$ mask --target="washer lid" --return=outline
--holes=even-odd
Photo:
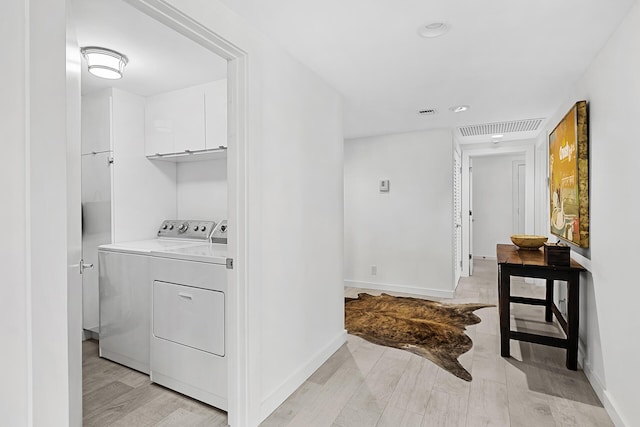
[[[165,250],[157,251],[152,251],[151,255],[156,257],[176,259],[191,261],[204,262],[218,264],[226,264],[227,252],[227,245],[211,243],[212,244],[198,245],[194,245],[186,247],[174,248],[169,248]]]

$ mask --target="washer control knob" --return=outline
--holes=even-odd
[[[166,225],[165,223],[162,228],[164,230],[166,230],[168,227],[167,223]]]
[[[201,229],[202,232],[205,232],[206,230],[206,226],[202,226]],[[196,230],[197,232],[197,229]]]
[[[172,223],[169,227],[169,230],[173,230],[174,229],[174,225]]]
[[[189,224],[185,222],[180,225],[178,229],[178,232],[183,233],[187,231],[189,227]]]
[[[199,230],[199,226],[196,225],[194,229],[194,231],[198,231]]]

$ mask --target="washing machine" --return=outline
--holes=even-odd
[[[215,221],[198,221],[166,220],[161,225],[157,233],[157,238],[148,240],[125,242],[99,246],[98,250],[99,272],[99,356],[148,374],[150,373],[150,337],[152,285],[150,274],[150,260],[153,253],[160,253],[166,250],[202,245],[209,241],[216,225]]]
[[[225,243],[213,243],[204,245],[176,248],[152,252],[150,273],[152,278],[152,320],[150,377],[151,381],[221,409],[227,410],[227,333],[226,329],[227,247]],[[212,237],[213,241],[226,241],[226,223],[221,223]]]

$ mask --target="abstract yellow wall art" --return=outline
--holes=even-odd
[[[550,226],[552,234],[581,247],[589,247],[589,187],[587,107],[586,101],[579,101],[571,109],[551,133],[549,139]]]

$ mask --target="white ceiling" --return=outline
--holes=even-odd
[[[129,62],[124,71],[124,77],[119,80],[107,80],[96,77],[88,73],[83,59],[82,76],[82,92],[86,93],[106,87],[114,87],[143,96],[151,95],[220,79],[226,77],[226,61],[203,47],[167,27],[120,0],[72,0],[71,5],[72,14],[79,46],[99,46],[115,50],[128,56]]]
[[[345,136],[352,137],[527,119],[548,118],[566,98],[569,88],[581,75],[632,5],[633,0],[383,0],[220,0],[277,42],[343,94],[345,102]],[[418,26],[433,21],[444,21],[451,25],[450,32],[440,38],[425,39],[417,36]],[[454,114],[448,108],[460,104],[472,105],[469,112]],[[432,108],[438,111],[437,115],[419,116],[417,111]],[[456,133],[461,142],[487,142],[490,137],[465,140]],[[509,137],[528,138],[537,136],[539,130]]]
[[[454,128],[461,143],[491,141],[490,136],[462,137],[457,128],[461,126],[550,117],[566,97],[570,86],[578,79],[629,9],[635,0],[491,0],[322,0],[221,0],[308,66],[342,94],[345,102],[345,136],[349,138],[372,135],[439,128]],[[119,0],[71,0],[79,46],[97,45],[120,51],[129,57],[123,80],[111,81],[91,76],[83,66],[82,85],[83,93],[110,86],[146,96],[226,77],[226,61]],[[432,21],[446,21],[452,29],[442,37],[429,39],[418,37],[417,27]],[[535,138],[540,130],[506,134],[504,140]],[[472,105],[468,112],[454,114],[448,108],[460,104]],[[421,116],[417,111],[434,108],[438,114]]]

